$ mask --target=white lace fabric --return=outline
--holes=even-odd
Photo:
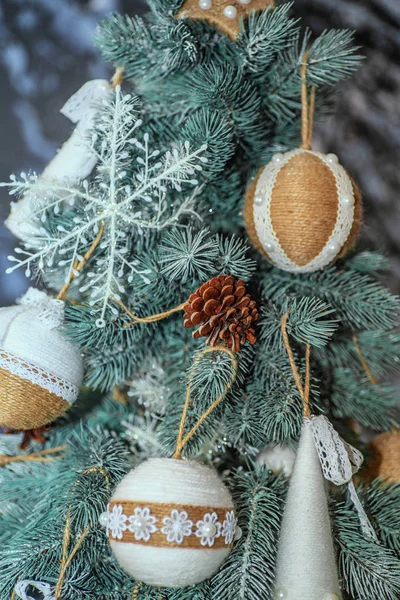
[[[34,307],[39,309],[40,311],[38,315],[39,320],[43,322],[49,330],[55,329],[63,323],[64,319],[64,309],[65,305],[63,301],[50,297],[46,293],[35,288],[29,288],[25,294],[18,302],[21,306],[25,306],[28,308]]]
[[[77,386],[68,382],[64,379],[48,372],[43,369],[4,350],[0,350],[0,368],[8,371],[12,374],[17,376],[43,388],[67,401],[70,405],[76,400],[79,390]]]
[[[74,123],[78,123],[80,121],[85,119],[94,107],[111,93],[112,89],[108,81],[100,79],[97,79],[86,82],[75,94],[73,94],[60,110],[61,113]]]
[[[323,416],[312,416],[311,419],[305,419],[305,423],[310,425],[313,436],[316,449],[324,476],[324,478],[338,486],[348,483],[351,498],[358,513],[362,530],[365,535],[372,538],[377,539],[376,534],[357,495],[352,478],[354,473],[358,471],[363,462],[363,455],[355,448],[341,439],[341,438],[327,418]]]
[[[355,199],[351,181],[344,168],[338,163],[329,162],[325,154],[300,148],[283,154],[279,162],[272,160],[268,163],[259,177],[254,198],[263,198],[263,202],[259,204],[254,203],[254,223],[259,241],[270,258],[271,262],[281,269],[293,272],[311,272],[323,268],[332,261],[348,239],[353,224]],[[318,157],[330,170],[334,176],[336,183],[338,195],[338,209],[336,222],[331,235],[320,253],[305,265],[299,266],[289,258],[282,247],[274,230],[271,218],[271,206],[273,190],[275,186],[277,177],[282,167],[295,156],[303,153],[308,153]],[[352,199],[350,203],[341,202],[343,198]],[[332,247],[339,249],[332,253]]]

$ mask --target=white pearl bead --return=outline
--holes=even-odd
[[[237,15],[237,9],[235,6],[229,5],[224,9],[224,14],[227,18],[234,19]]]
[[[262,204],[264,200],[263,196],[255,196],[254,201],[256,205],[260,205]]]
[[[352,197],[344,197],[342,198],[341,199],[341,203],[345,206],[349,206],[353,205],[354,202],[354,198]]]
[[[283,155],[279,153],[277,154],[276,154],[272,157],[272,161],[276,163],[280,163],[282,160]]]
[[[339,596],[337,594],[333,593],[329,593],[324,596],[323,600],[340,600]]]
[[[326,156],[327,161],[332,164],[336,164],[340,161],[338,161],[338,157],[335,154],[331,153]]]
[[[274,245],[272,243],[268,242],[265,245],[265,249],[269,252],[273,251],[274,249]]]
[[[250,4],[251,0],[239,0],[241,4]]]
[[[286,592],[284,590],[280,589],[281,590],[277,590],[274,595],[274,600],[284,600],[287,596]]]
[[[211,8],[212,6],[212,1],[210,0],[199,0],[199,7],[202,9],[207,10]]]
[[[332,243],[328,245],[330,246],[328,248],[331,253],[333,254],[337,254],[340,248],[339,249],[339,245],[333,242]]]
[[[234,539],[236,541],[240,540],[243,534],[241,527],[237,525],[236,527]]]
[[[204,533],[207,537],[214,537],[217,531],[216,526],[212,523],[208,523],[204,525],[202,529]]]
[[[99,515],[99,523],[101,527],[106,527],[108,522],[108,513],[106,512],[104,512]]]

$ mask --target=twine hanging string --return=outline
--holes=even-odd
[[[92,243],[89,249],[86,253],[81,261],[76,260],[74,265],[72,269],[68,280],[61,289],[56,298],[58,300],[65,300],[69,289],[72,283],[76,277],[82,270],[86,265],[89,260],[93,254],[99,243],[103,233],[104,229],[104,224],[105,223],[101,222],[99,230],[96,237]]]
[[[70,506],[68,510],[68,514],[64,531],[61,565],[59,576],[55,590],[55,599],[60,600],[66,572],[70,564],[77,553],[90,530],[90,528],[86,527],[73,547],[69,554],[68,551],[71,533],[71,523],[72,519],[71,514],[72,507]],[[93,472],[98,472],[103,475],[106,482],[107,491],[109,492],[110,488],[110,482],[108,474],[103,467],[94,466],[82,472],[83,476]],[[75,488],[78,484],[78,480],[75,485]]]
[[[377,385],[378,381],[373,374],[365,358],[362,353],[361,349],[359,345],[357,336],[355,333],[352,337],[352,338],[355,348],[356,353],[364,370],[370,381],[373,385]]]
[[[98,234],[87,252],[83,257],[82,261],[76,260],[71,271],[68,281],[64,284],[56,298],[58,300],[65,300],[69,289],[73,281],[82,270],[93,254],[101,239],[104,229],[104,223],[101,222]],[[118,66],[111,80],[113,90],[114,89],[122,84],[124,68]]]
[[[50,448],[29,454],[16,456],[0,455],[0,467],[3,467],[9,464],[17,462],[52,462],[55,460],[62,458],[61,453],[65,452],[66,446],[58,446],[60,447]],[[52,454],[61,454],[58,456],[48,456]]]
[[[291,348],[287,331],[287,322],[289,314],[286,311],[281,320],[281,329],[284,345],[289,358],[290,363],[296,385],[303,401],[303,407],[304,417],[311,418],[311,412],[309,400],[310,392],[310,382],[311,378],[310,371],[310,345],[306,344],[306,356],[305,354],[306,368],[304,388],[294,357],[293,352]]]
[[[179,430],[177,438],[176,449],[175,453],[172,458],[179,459],[181,458],[182,451],[185,446],[195,434],[207,418],[217,407],[221,403],[236,380],[238,364],[236,356],[234,352],[225,346],[217,346],[215,347],[206,347],[201,353],[197,355],[193,363],[189,382],[186,393],[185,402],[181,418]],[[232,374],[223,391],[210,406],[201,416],[198,421],[189,432],[184,437],[184,429],[187,415],[190,404],[192,390],[196,368],[202,358],[210,352],[222,352],[228,355],[232,361]]]
[[[141,318],[137,316],[129,310],[127,306],[120,300],[115,298],[111,299],[120,306],[132,320],[128,323],[124,324],[123,328],[127,328],[139,323],[145,324],[148,323],[153,323],[164,319],[177,312],[182,311],[186,303],[185,302],[176,307],[164,312],[156,314]]]
[[[301,130],[302,136],[302,141],[301,148],[307,149],[311,149],[311,142],[313,130],[313,125],[315,106],[315,98],[316,90],[315,85],[311,86],[310,94],[308,97],[307,75],[308,55],[308,51],[306,51],[303,56],[301,71],[301,88],[302,110],[302,126]]]
[[[112,87],[114,90],[117,86],[121,86],[123,82],[124,67],[117,67],[111,79]]]

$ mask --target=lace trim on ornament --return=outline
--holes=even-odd
[[[43,388],[67,401],[72,405],[78,396],[79,389],[78,387],[55,375],[44,370],[39,367],[8,352],[0,349],[0,369],[6,370],[12,374],[17,376]]]
[[[100,104],[102,100],[112,93],[112,88],[107,80],[97,79],[86,82],[77,92],[73,94],[60,110],[60,112],[74,123],[76,123],[88,117],[88,112],[90,117],[92,117],[91,111],[96,105]]]
[[[135,507],[132,514],[125,514],[123,504],[114,504],[111,509],[108,505],[106,517],[107,536],[114,540],[130,542],[149,542],[153,546],[175,546],[188,545],[187,538],[194,537],[189,545],[193,547],[200,546],[212,548],[218,542],[218,547],[231,546],[234,540],[237,529],[237,521],[233,510],[224,512],[225,518],[221,520],[216,511],[207,512],[196,522],[190,518],[190,506],[185,509],[181,508],[174,508],[164,517],[153,514],[149,507]],[[153,534],[158,534],[156,540]]]
[[[377,539],[376,534],[371,524],[359,499],[352,480],[353,474],[357,472],[363,463],[363,455],[355,448],[343,440],[336,431],[328,419],[323,416],[314,416],[310,419],[305,419],[305,423],[310,425],[316,449],[324,476],[328,480],[338,486],[348,483],[351,498],[356,509],[359,517],[362,530],[365,536]]]
[[[40,312],[37,317],[50,331],[58,327],[64,322],[64,309],[65,305],[63,301],[50,297],[44,292],[30,287],[23,297],[19,299],[18,304],[25,306],[28,308],[34,307],[38,308]]]
[[[355,199],[351,181],[344,168],[338,163],[328,161],[327,155],[317,152],[304,149],[298,149],[279,155],[275,155],[262,172],[256,188],[255,198],[259,197],[264,198],[260,205],[254,202],[254,221],[257,234],[261,244],[273,263],[279,268],[293,272],[310,272],[323,268],[333,260],[348,239],[353,224]],[[335,178],[338,194],[338,211],[335,226],[330,237],[321,252],[307,264],[300,266],[293,262],[285,253],[273,228],[270,213],[273,189],[274,189],[278,173],[285,164],[296,155],[303,153],[310,153],[318,157],[331,171]]]

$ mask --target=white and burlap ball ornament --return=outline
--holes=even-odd
[[[117,487],[111,499],[105,520],[109,539],[112,550],[122,568],[135,579],[155,586],[181,588],[201,582],[214,574],[229,554],[235,537],[236,519],[232,499],[228,490],[213,469],[195,461],[165,458],[151,458],[126,475]]]
[[[76,399],[83,379],[83,364],[79,348],[65,339],[58,328],[63,321],[64,302],[47,297],[45,293],[31,288],[20,301],[20,305],[0,308],[0,426],[5,426],[20,430],[34,429],[49,423],[66,411]]]
[[[276,154],[268,165],[262,168],[249,188],[245,199],[244,214],[246,227],[252,244],[277,267],[287,271],[301,273],[315,271],[324,267],[346,253],[354,243],[361,223],[362,213],[361,194],[355,184],[333,154],[326,155],[306,148],[299,148],[283,154]]]

